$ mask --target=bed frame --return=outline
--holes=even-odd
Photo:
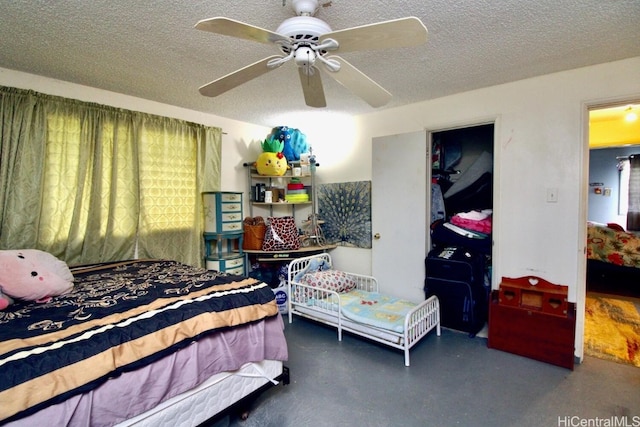
[[[632,231],[626,231],[612,223],[605,224],[587,221],[587,289],[591,291],[631,296],[638,296],[640,292],[640,263],[640,256],[639,252],[640,242],[640,233]]]
[[[115,427],[154,427],[160,425],[185,425],[194,426],[215,423],[225,416],[233,409],[238,407],[243,408],[244,400],[250,400],[272,386],[278,385],[280,380],[284,385],[289,384],[289,371],[280,360],[264,360],[259,362],[251,362],[246,364],[237,371],[233,372],[223,372],[215,375],[193,389],[180,394],[166,401],[146,412],[116,425]]]
[[[627,266],[622,266],[604,262],[599,260],[587,259],[587,290],[596,292],[613,294],[634,297],[640,296],[640,268],[636,268]]]
[[[115,424],[124,426],[197,425],[223,419],[232,411],[243,408],[262,391],[280,382],[289,384],[289,371],[283,363],[288,357],[283,322],[272,291],[266,284],[252,278],[219,274],[169,260],[134,260],[74,268],[75,287],[73,291],[44,303],[18,301],[0,315],[0,364],[7,373],[0,382],[0,424],[9,426]],[[32,327],[44,323],[42,319],[55,319],[57,328]]]
[[[288,311],[289,323],[292,323],[294,314],[303,317],[337,328],[338,340],[342,341],[343,330],[377,342],[404,351],[405,366],[410,366],[410,349],[433,329],[436,329],[437,336],[441,336],[439,301],[435,295],[416,305],[405,317],[403,332],[401,333],[354,321],[345,317],[341,308],[341,294],[333,291],[314,287],[294,281],[297,274],[306,269],[312,260],[323,261],[332,267],[330,254],[323,253],[316,255],[296,259],[289,264],[288,271]],[[356,282],[356,289],[371,292],[379,292],[378,282],[374,277],[353,273],[344,272]],[[314,299],[330,302],[322,307],[313,303]]]

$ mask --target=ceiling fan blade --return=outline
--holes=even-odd
[[[319,40],[320,45],[325,40],[329,38],[337,40],[339,44],[338,49],[332,52],[350,52],[364,50],[370,50],[414,46],[424,44],[427,40],[428,31],[422,22],[417,17],[408,17],[398,19],[360,26],[347,29],[334,31],[321,36]]]
[[[213,18],[205,19],[198,22],[195,26],[196,29],[258,42],[268,44],[278,42],[289,44],[291,39],[286,36],[258,27],[225,17],[215,17]]]
[[[199,88],[199,92],[205,96],[214,97],[262,75],[274,69],[267,66],[268,62],[276,58],[282,58],[279,56],[275,55],[263,59],[213,81]]]
[[[336,60],[340,62],[340,70],[336,72],[327,71],[327,73],[338,82],[355,94],[364,100],[373,107],[379,107],[384,105],[391,99],[392,95],[387,91],[367,76],[341,57],[335,56],[329,56],[327,60]]]
[[[318,69],[314,67],[310,68],[314,73],[309,73],[302,67],[298,67],[299,75],[306,105],[317,108],[326,107],[326,101],[320,73]]]

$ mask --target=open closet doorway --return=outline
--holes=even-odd
[[[628,349],[640,346],[640,289],[637,285],[640,281],[640,231],[627,223],[630,159],[640,154],[640,101],[626,101],[608,105],[589,108],[589,154],[587,194],[587,237],[585,294],[584,355],[640,366],[640,350],[637,356]],[[631,192],[637,194],[640,190],[634,190],[632,185]]]
[[[466,332],[473,336],[477,334],[484,336],[488,319],[491,286],[493,226],[494,138],[494,123],[440,131],[431,133],[431,203],[430,215],[431,249],[426,261],[425,294],[438,296],[441,309],[441,324],[445,327]]]
[[[431,248],[431,218],[432,146],[434,135],[438,138],[457,135],[465,141],[460,145],[461,153],[455,166],[460,171],[455,178],[463,178],[463,170],[470,168],[483,151],[488,151],[493,163],[494,143],[493,123],[469,126],[469,131],[459,128],[434,131],[425,130],[401,134],[376,137],[372,139],[372,275],[378,279],[382,290],[392,295],[412,301],[422,301],[426,298],[423,287],[425,278],[425,259]],[[480,130],[481,138],[473,131],[477,126]]]
[[[494,123],[440,131],[431,133],[431,239],[432,246],[460,245],[490,257],[492,242],[493,182],[494,150]]]

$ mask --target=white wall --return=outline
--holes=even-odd
[[[361,136],[357,126],[358,121],[349,116],[327,113],[322,110],[312,112],[305,112],[297,114],[290,114],[275,126],[285,125],[291,127],[297,128],[305,134],[320,165],[316,175],[316,184],[361,181],[371,181],[371,163],[370,138]],[[371,274],[371,251],[366,249],[339,247],[331,251],[335,267],[340,269],[363,274]],[[307,212],[302,212],[302,219]]]
[[[495,120],[497,137],[496,152],[495,215],[496,275],[515,277],[534,274],[555,283],[570,285],[570,301],[576,301],[576,287],[584,248],[583,194],[585,182],[582,175],[585,152],[585,113],[587,104],[596,104],[607,99],[638,96],[640,92],[640,57],[628,60],[577,69],[459,94],[395,109],[376,112],[354,118],[356,144],[345,138],[335,146],[356,146],[355,154],[348,161],[340,160],[340,166],[331,170],[331,182],[337,182],[355,179],[368,180],[371,176],[371,141],[373,137],[410,132],[424,129],[435,130]],[[352,254],[349,250],[349,263],[356,261],[362,263],[355,268],[361,271],[371,271],[366,255]],[[547,203],[547,188],[558,188],[558,203]],[[332,163],[335,152],[328,152],[325,163]],[[334,140],[343,138],[340,132],[331,132]]]
[[[411,132],[424,129],[437,130],[492,121],[496,122],[494,236],[494,286],[502,276],[513,277],[536,275],[552,282],[570,286],[570,300],[576,302],[584,284],[584,248],[586,212],[586,182],[588,149],[585,144],[587,120],[586,107],[616,99],[637,98],[640,93],[640,57],[627,60],[587,67],[463,93],[395,109],[384,110],[353,118],[334,115],[322,111],[288,115],[275,125],[285,125],[298,128],[305,133],[321,165],[317,177],[318,183],[371,180],[371,141],[373,137]],[[371,250],[338,247],[332,254],[338,267],[365,274],[371,272]],[[243,142],[235,137],[238,153],[225,155],[241,163],[243,159]],[[546,200],[548,188],[558,189],[558,202],[549,204]],[[260,140],[265,137],[269,130],[259,129],[251,137]],[[253,158],[260,152],[253,149]]]
[[[353,118],[329,114],[322,111],[288,115],[273,126],[284,125],[296,127],[306,134],[320,163],[317,183],[371,180],[371,139],[377,136],[405,133],[423,129],[437,130],[495,120],[497,125],[496,168],[495,241],[498,254],[495,272],[498,276],[540,275],[550,281],[571,285],[571,300],[575,301],[579,261],[582,256],[582,223],[580,219],[583,197],[584,117],[586,106],[614,98],[637,97],[640,92],[640,57],[534,78],[459,94],[399,108],[379,111]],[[225,133],[223,137],[223,168],[222,189],[246,191],[247,183],[242,163],[256,158],[260,151],[260,143],[272,129],[123,95],[0,68],[0,84],[188,120],[222,128]],[[338,264],[347,259],[351,270],[371,272],[370,250],[339,248],[334,253]],[[546,188],[558,188],[558,203],[546,203]]]
[[[568,71],[463,93],[395,109],[384,110],[353,118],[337,116],[321,111],[283,117],[279,124],[296,127],[306,134],[320,162],[318,183],[371,180],[371,140],[375,137],[423,130],[436,130],[491,121],[496,121],[494,231],[494,277],[536,275],[570,287],[569,299],[578,303],[577,354],[582,355],[584,307],[584,259],[588,155],[586,143],[587,125],[587,107],[615,100],[640,97],[640,57],[630,59]],[[130,97],[7,70],[0,69],[0,84],[23,88],[193,121],[222,128],[227,134],[223,139],[223,190],[245,190],[247,185],[242,163],[255,158],[259,152],[259,142],[269,134],[270,129]],[[364,273],[371,272],[371,251],[364,249],[338,248],[332,252],[338,267]],[[547,203],[547,188],[558,189],[558,203]]]
[[[495,288],[501,277],[539,276],[549,281],[569,285],[569,300],[577,303],[576,355],[581,358],[583,353],[585,281],[586,200],[588,171],[588,148],[587,143],[588,107],[622,99],[637,99],[640,91],[640,57],[562,72],[459,94],[395,109],[377,112],[355,118],[357,155],[332,170],[331,181],[338,182],[352,179],[354,170],[361,171],[357,178],[365,180],[371,178],[371,138],[422,130],[437,130],[495,120],[496,126],[494,201],[494,233],[493,284]],[[333,251],[340,267],[348,263],[353,270],[363,272],[371,271],[370,257],[364,252],[344,249]],[[558,202],[547,203],[548,188],[557,189]],[[343,144],[352,145],[352,141],[344,140]]]

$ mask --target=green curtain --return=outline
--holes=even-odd
[[[188,122],[47,95],[19,89],[0,87],[0,184],[0,248],[36,248],[49,251],[71,265],[131,258],[170,258],[194,265],[202,265],[202,219],[201,192],[220,189],[221,129]]]

